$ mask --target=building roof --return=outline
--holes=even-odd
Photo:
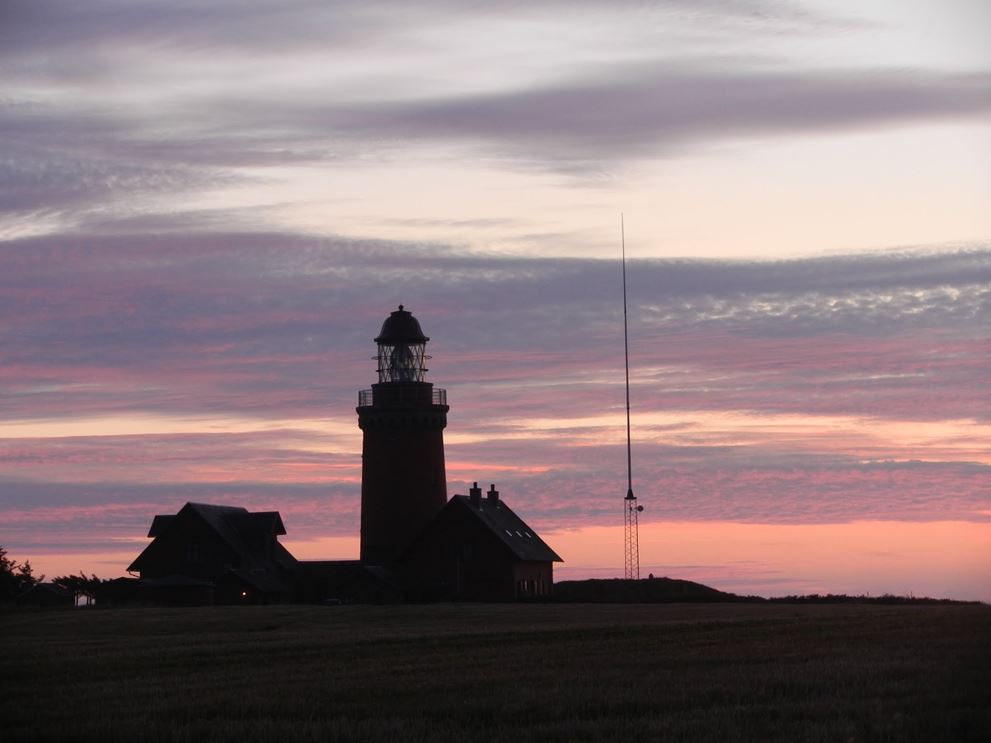
[[[502,499],[480,498],[475,505],[468,496],[454,495],[445,508],[462,508],[473,514],[484,526],[510,549],[518,559],[528,561],[551,562],[563,562],[562,558],[547,545]]]
[[[158,536],[166,530],[176,517],[173,515],[157,515],[153,517],[153,521],[148,533],[147,536],[153,538]]]
[[[243,507],[225,506],[187,502],[176,515],[155,515],[148,536],[157,538],[165,534],[180,520],[190,516],[197,517],[206,523],[242,560],[242,567],[250,568],[263,567],[273,561],[281,567],[291,569],[296,566],[296,560],[274,537],[287,534],[279,512],[249,512]],[[128,571],[141,570],[140,564],[150,545],[129,566]],[[268,553],[268,546],[274,542],[271,558]]]
[[[430,340],[423,332],[419,323],[410,312],[405,310],[402,304],[397,310],[392,312],[384,322],[378,336],[373,340],[377,343],[386,343],[390,344],[401,343],[425,343]]]

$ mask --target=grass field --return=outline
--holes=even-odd
[[[991,741],[991,606],[608,605],[457,605],[386,607],[257,607],[189,609],[75,610],[1,613],[0,738],[4,741],[335,741],[688,741]]]

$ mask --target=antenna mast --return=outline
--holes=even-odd
[[[638,514],[644,509],[638,503],[632,487],[632,458],[629,369],[628,325],[626,270],[625,259],[625,228],[623,215],[621,212],[621,233],[623,292],[624,349],[625,367],[626,417],[628,488],[624,501],[624,578],[628,580],[639,580]]]

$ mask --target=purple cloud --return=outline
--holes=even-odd
[[[6,545],[69,541],[82,530],[119,539],[141,533],[150,514],[172,510],[186,500],[227,501],[281,509],[295,538],[352,534],[355,526],[360,440],[353,412],[356,391],[374,381],[373,338],[390,307],[403,301],[417,314],[431,340],[431,379],[450,390],[448,465],[452,493],[474,479],[494,479],[519,501],[537,528],[612,522],[625,461],[619,419],[623,406],[618,265],[613,261],[469,256],[438,246],[309,239],[286,234],[204,234],[192,235],[62,236],[9,241],[0,246],[0,385],[0,416],[66,430],[65,436],[43,437],[11,426],[0,443],[0,502]],[[637,486],[649,510],[645,518],[817,523],[859,519],[988,519],[985,378],[991,347],[987,323],[991,250],[975,248],[773,261],[637,261],[630,264]],[[110,421],[136,417],[255,421],[267,431],[127,434],[108,426],[85,437],[68,426],[109,415]],[[842,420],[872,422],[854,430],[820,428]],[[301,430],[293,427],[296,419],[324,419]],[[741,419],[764,424],[751,433]]]
[[[991,110],[991,73],[944,75],[919,71],[870,71],[858,70],[798,71],[741,65],[737,70],[710,69],[704,64],[665,61],[634,68],[587,72],[579,78],[512,91],[446,99],[389,102],[310,109],[309,118],[361,141],[384,139],[404,143],[419,140],[461,140],[555,168],[598,170],[603,164],[635,157],[676,153],[709,142],[732,138],[886,126],[980,116]],[[307,109],[282,109],[286,117],[299,121],[307,116]]]
[[[610,390],[588,382],[617,365],[618,265],[605,261],[474,257],[437,247],[303,238],[276,234],[205,234],[196,236],[58,237],[10,242],[3,246],[0,309],[4,316],[2,377],[11,393],[0,403],[6,416],[70,415],[127,410],[218,411],[306,416],[336,400],[349,400],[370,374],[371,340],[387,308],[402,301],[422,315],[433,338],[435,377],[447,383],[527,383],[536,368],[605,401]],[[749,408],[801,412],[950,417],[987,414],[973,407],[987,353],[987,325],[991,260],[984,249],[769,262],[637,261],[631,276],[633,362],[653,377],[643,395],[660,408]],[[489,395],[510,410],[515,402],[497,387]],[[706,381],[705,394],[692,392],[691,378]],[[915,402],[925,390],[926,406]]]

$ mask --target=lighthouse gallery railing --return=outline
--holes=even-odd
[[[363,389],[358,392],[358,407],[370,407],[374,405],[376,398],[382,403],[393,404],[411,404],[428,402],[434,405],[447,405],[447,394],[445,389],[414,386],[398,385],[394,387],[387,386],[376,389]]]

